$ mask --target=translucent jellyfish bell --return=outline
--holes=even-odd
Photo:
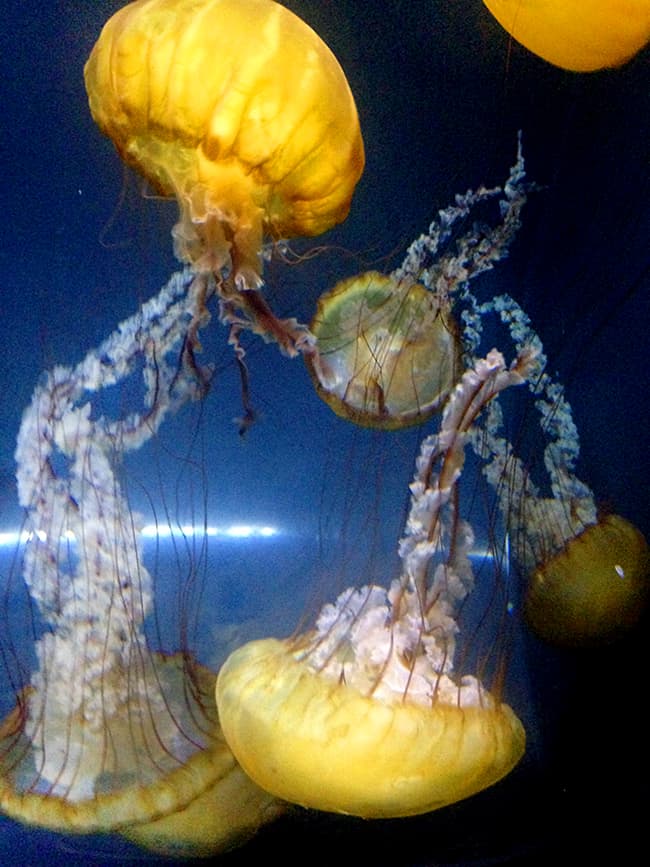
[[[417,282],[405,281],[399,284],[394,277],[376,272],[367,272],[342,281],[319,299],[317,312],[310,326],[319,350],[304,357],[318,393],[336,413],[362,426],[392,429],[420,423],[438,409],[455,383],[460,365],[460,347],[456,327],[447,305],[440,305],[434,295]]]
[[[454,306],[468,291],[468,284],[504,256],[519,227],[519,215],[527,196],[521,151],[504,188],[481,188],[456,197],[455,204],[440,211],[425,233],[412,243],[401,266],[386,276],[372,270],[343,280],[320,297],[311,330],[316,342],[303,356],[319,396],[339,415],[359,425],[387,429],[397,429],[421,423],[442,407],[462,370],[463,337],[455,319]],[[503,193],[499,213],[493,224],[458,232],[473,211]]]

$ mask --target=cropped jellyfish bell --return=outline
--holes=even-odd
[[[650,41],[650,0],[483,0],[486,7],[511,36],[534,53],[553,64],[571,71],[584,72],[619,66],[631,58]]]
[[[232,324],[232,343],[243,326],[279,343],[288,354],[294,354],[309,337],[294,320],[277,320],[257,291],[262,285],[262,240],[318,235],[346,218],[354,189],[364,168],[364,151],[355,104],[346,79],[334,55],[314,31],[284,6],[268,0],[138,0],[118,11],[105,26],[86,64],[85,79],[92,115],[101,130],[110,137],[124,161],[135,168],[164,196],[176,196],[181,214],[173,231],[175,253],[198,273],[213,274],[220,295],[222,320]]]

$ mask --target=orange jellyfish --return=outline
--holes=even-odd
[[[553,64],[571,71],[584,72],[619,66],[627,61],[645,46],[650,39],[650,0],[484,0],[484,4],[512,37],[537,55]]]
[[[151,440],[166,417],[206,391],[211,373],[195,360],[199,328],[209,320],[207,301],[218,292],[221,320],[231,325],[231,343],[245,326],[274,339],[291,355],[310,335],[293,320],[278,321],[260,296],[263,239],[319,234],[345,218],[365,159],[354,100],[338,62],[317,35],[289,10],[268,0],[141,0],[123,8],[107,22],[84,69],[92,116],[128,163],[136,167],[162,195],[176,195],[182,213],[174,230],[175,252],[189,266],[75,367],[57,366],[43,377],[23,418],[16,451],[19,500],[27,514],[22,575],[33,617],[34,659],[19,666],[14,682],[15,706],[0,725],[0,810],[22,821],[65,832],[116,831],[165,855],[206,855],[235,845],[281,811],[283,806],[244,775],[221,735],[214,700],[214,674],[195,660],[188,646],[176,654],[152,645],[148,631],[155,616],[154,580],[143,560],[140,520],[133,513],[121,483],[121,461]],[[128,382],[140,389],[137,410],[113,417],[102,401],[111,388]]]
[[[283,799],[314,808],[371,818],[409,816],[434,810],[467,797],[497,782],[513,768],[524,752],[525,732],[515,713],[475,675],[455,668],[464,655],[456,648],[460,635],[457,616],[474,584],[469,554],[473,539],[472,529],[458,514],[457,482],[461,476],[468,431],[481,411],[499,391],[525,381],[535,356],[524,351],[508,370],[499,352],[493,351],[461,377],[445,406],[439,432],[423,439],[411,488],[411,505],[399,551],[403,572],[387,589],[376,585],[348,589],[321,610],[314,630],[287,640],[266,639],[245,645],[228,657],[217,678],[217,704],[225,737],[243,768],[262,788]]]
[[[26,628],[33,636],[33,655],[28,662],[16,654],[7,636],[3,636],[2,657],[15,661],[15,707],[0,724],[0,810],[21,821],[62,832],[118,832],[153,850],[170,855],[205,855],[239,843],[281,810],[280,805],[252,783],[239,768],[221,734],[213,696],[215,675],[195,660],[188,646],[166,650],[152,641],[151,622],[156,620],[155,583],[142,554],[142,519],[133,512],[120,477],[125,456],[147,445],[169,413],[202,393],[194,374],[179,364],[188,329],[207,319],[197,278],[188,272],[174,276],[161,292],[74,367],[57,366],[42,378],[23,417],[16,448],[18,497],[26,512],[22,580],[30,598]],[[112,416],[101,398],[111,387],[129,382],[139,389],[140,405],[130,413]]]
[[[407,816],[428,812],[467,797],[497,782],[512,769],[524,753],[524,727],[509,705],[502,701],[500,672],[491,691],[480,678],[488,670],[463,643],[459,615],[468,611],[475,580],[469,554],[475,534],[461,512],[459,484],[468,443],[478,418],[501,390],[523,383],[537,368],[537,347],[522,347],[509,369],[496,349],[479,359],[448,389],[437,433],[423,438],[411,487],[411,507],[398,548],[402,574],[386,588],[375,584],[346,590],[320,611],[314,629],[287,640],[267,639],[246,644],[228,657],[217,678],[217,704],[225,737],[243,768],[261,787],[280,798],[309,807],[371,818]],[[521,146],[504,188],[470,190],[455,200],[410,247],[402,265],[388,278],[365,274],[349,282],[352,312],[346,309],[348,298],[325,298],[334,307],[321,333],[317,329],[316,360],[325,366],[332,363],[329,342],[344,334],[353,341],[360,310],[364,312],[361,343],[365,343],[376,308],[380,325],[399,332],[403,299],[398,286],[413,285],[429,300],[440,299],[450,309],[452,296],[467,296],[470,278],[488,269],[505,254],[516,231],[527,190]],[[462,234],[438,257],[439,245],[449,240],[453,227],[477,205],[502,194],[499,223]],[[380,317],[386,294],[373,306],[374,287],[382,294],[384,281],[389,286],[388,327]],[[397,305],[390,309],[391,291],[397,296]],[[472,664],[480,665],[479,674],[468,671]],[[430,329],[437,319],[433,317],[424,320]]]
[[[616,640],[637,625],[650,597],[650,551],[643,535],[632,523],[617,515],[605,515],[595,523],[577,531],[560,550],[537,565],[530,577],[525,606],[527,622],[538,635],[556,645],[585,646]]]
[[[267,0],[139,0],[121,9],[108,21],[85,66],[85,81],[92,115],[101,130],[111,138],[123,160],[138,170],[163,196],[176,196],[181,214],[173,231],[175,253],[196,272],[213,275],[221,302],[221,319],[232,326],[231,342],[238,346],[237,334],[246,327],[278,342],[289,355],[309,347],[309,332],[293,320],[277,320],[261,296],[263,240],[318,235],[346,218],[354,189],[364,168],[364,151],[355,104],[343,71],[329,48],[302,20],[278,3]]]

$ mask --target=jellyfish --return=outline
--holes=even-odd
[[[535,185],[526,183],[520,135],[517,160],[503,188],[479,189],[457,197],[456,204],[442,211],[422,236],[412,243],[401,266],[389,276],[364,274],[340,283],[322,298],[312,328],[316,338],[315,353],[306,360],[319,393],[337,413],[357,423],[392,428],[422,421],[443,403],[461,358],[476,358],[486,321],[494,317],[506,327],[516,352],[533,345],[537,348],[537,372],[529,380],[546,442],[544,457],[550,496],[543,496],[510,442],[498,434],[502,421],[499,399],[494,400],[471,435],[476,454],[486,462],[484,473],[495,490],[505,526],[511,528],[512,558],[529,581],[525,609],[529,624],[539,636],[559,645],[592,645],[616,639],[638,625],[650,594],[648,545],[642,533],[621,515],[599,514],[592,490],[574,474],[580,450],[578,433],[562,385],[551,378],[542,344],[525,312],[510,295],[496,295],[481,303],[471,289],[472,281],[505,255],[520,225],[522,208]],[[453,227],[475,209],[500,194],[500,221],[491,227],[485,223],[453,239]],[[410,291],[418,292],[419,303],[408,299]],[[428,361],[428,367],[417,355],[421,351]]]
[[[557,644],[575,646],[610,642],[636,627],[650,598],[650,562],[647,542],[640,530],[622,516],[598,513],[594,492],[574,473],[580,451],[579,436],[563,386],[550,376],[543,346],[526,313],[511,295],[497,295],[480,302],[470,282],[505,256],[519,227],[527,193],[538,189],[527,182],[520,134],[517,159],[503,188],[471,190],[438,215],[423,235],[412,243],[402,264],[390,275],[396,286],[418,280],[450,318],[456,316],[462,357],[477,360],[487,322],[494,318],[502,324],[516,353],[535,346],[535,368],[527,382],[540,416],[539,427],[546,441],[543,454],[548,494],[541,493],[512,443],[501,431],[503,416],[499,399],[493,400],[479,422],[473,427],[470,437],[474,451],[485,464],[483,473],[495,492],[505,527],[510,528],[512,558],[529,582],[525,608],[529,624],[539,636]],[[455,222],[500,193],[501,222],[491,227],[484,223],[459,237],[450,250],[446,248]],[[452,365],[456,352],[448,350],[447,363]],[[356,311],[347,322],[349,332],[354,326]],[[367,341],[362,329],[358,342]],[[417,410],[417,402],[412,399],[411,411]],[[346,374],[352,383],[356,374]],[[357,357],[358,350],[347,355]]]
[[[401,265],[388,275],[370,271],[346,278],[320,297],[317,312],[310,326],[316,343],[304,359],[319,396],[339,415],[359,425],[389,430],[420,424],[442,407],[462,371],[463,337],[454,317],[455,297],[468,292],[468,284],[504,257],[520,225],[520,214],[531,186],[524,183],[524,164],[520,141],[517,161],[504,187],[482,188],[457,196],[455,204],[440,211],[426,233],[414,241]],[[499,213],[492,226],[486,223],[463,233],[454,232],[474,212],[502,194]]]
[[[484,0],[485,6],[512,37],[537,55],[553,64],[571,71],[584,72],[619,66],[626,62],[644,47],[650,39],[650,3],[646,0],[549,0],[545,2],[518,0]]]
[[[123,459],[152,440],[164,420],[185,404],[206,395],[212,371],[197,361],[200,328],[210,319],[208,304],[216,292],[235,347],[243,326],[275,339],[291,355],[307,333],[292,320],[278,321],[260,297],[262,239],[319,234],[344,219],[365,160],[355,105],[342,71],[330,51],[311,29],[280,5],[266,0],[164,1],[129,4],[107,23],[86,65],[85,78],[92,115],[127,162],[137,167],[161,194],[177,196],[182,214],[174,230],[175,250],[188,267],[172,277],[158,294],[75,367],[57,366],[44,375],[22,420],[16,451],[19,503],[27,511],[22,575],[34,614],[34,667],[27,675],[22,663],[15,681],[15,706],[1,723],[0,809],[21,821],[60,831],[120,833],[146,847],[167,855],[203,856],[236,845],[282,811],[282,806],[243,774],[221,734],[214,699],[214,674],[199,663],[185,645],[176,654],[152,646],[148,630],[155,617],[153,580],[142,558],[142,522],[132,511],[120,480]],[[110,405],[115,386],[132,386],[139,395],[137,410],[124,414]]]
[[[435,297],[419,283],[399,283],[390,276],[375,272],[366,272],[342,281],[319,298],[317,313],[310,326],[318,351],[304,356],[317,392],[336,413],[361,425],[389,429],[421,423],[439,407],[455,382],[459,367],[460,346],[451,315],[435,303]]]
[[[371,818],[407,816],[431,811],[469,796],[497,782],[511,770],[524,753],[525,729],[510,707],[488,691],[474,674],[456,676],[454,666],[459,631],[456,616],[474,581],[468,553],[473,539],[472,528],[458,516],[456,486],[462,472],[467,434],[477,415],[500,390],[525,381],[534,356],[524,351],[508,369],[496,349],[463,375],[446,403],[439,430],[422,441],[411,489],[411,506],[399,550],[403,573],[387,589],[376,585],[350,588],[321,610],[313,630],[284,641],[265,639],[245,645],[228,658],[218,676],[216,694],[224,735],[243,768],[263,788],[280,798],[313,808]]]
[[[160,194],[177,197],[181,216],[174,230],[175,253],[188,266],[76,367],[55,366],[37,387],[19,432],[16,454],[19,501],[28,513],[23,578],[36,611],[35,666],[26,683],[16,684],[16,705],[1,725],[0,809],[17,819],[61,831],[115,831],[163,854],[202,855],[230,848],[283,809],[241,771],[221,734],[214,702],[213,674],[194,659],[188,647],[175,654],[151,647],[146,625],[154,616],[153,580],[143,560],[140,520],[133,514],[120,482],[120,463],[155,437],[164,419],[208,391],[212,370],[197,361],[200,328],[210,319],[208,304],[216,292],[241,363],[238,335],[244,326],[276,340],[289,355],[309,336],[294,320],[278,321],[260,296],[263,239],[319,234],[344,219],[365,158],[354,102],[340,65],[319,37],[297,17],[271,0],[139,0],[116,13],[105,26],[85,66],[85,81],[92,115],[127,163],[136,167]],[[103,409],[112,388],[135,382],[139,407],[127,415]]]
[[[304,22],[279,3],[265,0],[140,0],[121,9],[106,24],[85,66],[85,80],[91,112],[99,128],[111,139],[122,158],[144,176],[160,194],[177,198],[181,215],[173,231],[175,254],[196,272],[213,274],[221,304],[220,318],[231,325],[231,342],[238,348],[240,331],[246,327],[279,344],[288,355],[309,350],[310,338],[307,329],[291,319],[279,320],[261,296],[263,240],[319,235],[347,217],[354,188],[364,168],[364,151],[355,104],[343,71],[327,46]]]
[[[388,585],[352,586],[322,608],[312,629],[284,640],[262,639],[245,645],[228,657],[217,678],[216,698],[225,737],[245,771],[263,788],[278,797],[307,807],[371,818],[399,817],[431,811],[470,796],[499,781],[514,767],[524,752],[525,734],[521,722],[497,690],[490,692],[476,675],[461,670],[468,659],[458,618],[475,586],[469,554],[473,539],[472,527],[462,516],[459,487],[467,446],[476,451],[513,539],[511,556],[517,565],[533,568],[524,605],[528,623],[544,637],[571,645],[603,641],[638,623],[648,594],[648,548],[640,532],[620,516],[598,517],[592,492],[573,473],[578,446],[577,433],[562,387],[551,378],[542,344],[521,307],[509,296],[498,295],[481,302],[470,288],[470,279],[506,254],[528,191],[520,139],[517,159],[502,189],[468,191],[410,246],[402,266],[391,275],[393,288],[408,274],[416,274],[426,290],[454,300],[467,368],[444,401],[438,432],[423,439],[417,461],[409,513],[398,548],[402,574]],[[526,382],[541,414],[540,428],[549,441],[544,454],[553,496],[543,497],[532,483],[511,442],[503,435],[501,394]],[[460,215],[499,192],[502,222],[495,227],[476,226],[450,251],[436,259],[441,235]],[[495,348],[482,357],[477,354],[489,318],[499,318],[515,354],[510,368]],[[352,323],[360,321],[356,304],[343,327],[345,304],[335,297],[325,339],[352,334]],[[534,547],[553,532],[557,549],[542,563]],[[362,292],[372,291],[374,275],[361,275]]]
[[[528,382],[540,417],[540,428],[546,440],[543,457],[548,491],[542,493],[508,439],[502,435],[503,416],[497,401],[491,405],[480,431],[474,429],[473,447],[486,462],[484,474],[497,493],[499,506],[512,533],[512,557],[529,581],[524,609],[528,623],[541,638],[561,646],[590,646],[610,642],[626,634],[639,623],[650,597],[650,550],[642,532],[619,514],[599,513],[593,491],[574,472],[580,451],[579,436],[563,386],[551,377],[541,342],[527,315],[514,299],[508,296],[496,296],[476,308],[468,317],[475,340],[482,329],[481,317],[493,313],[508,327],[514,346],[537,346],[537,370]]]
[[[252,783],[239,768],[221,734],[213,697],[215,675],[195,659],[187,646],[170,653],[154,646],[145,626],[154,616],[154,582],[142,555],[142,520],[133,512],[120,480],[123,458],[152,440],[163,421],[187,402],[200,397],[206,381],[182,361],[184,344],[196,336],[196,324],[207,321],[201,282],[188,270],[173,276],[160,292],[74,367],[59,365],[43,376],[23,417],[16,448],[18,495],[26,514],[22,576],[32,602],[35,665],[26,684],[16,683],[16,706],[0,724],[0,809],[17,820],[54,830],[81,833],[116,831],[152,850],[171,855],[204,855],[236,845],[281,811],[280,805]],[[132,412],[112,414],[105,399],[112,387],[131,383],[141,403]],[[13,652],[3,645],[3,657]]]

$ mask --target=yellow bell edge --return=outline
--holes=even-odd
[[[460,375],[461,346],[456,325],[450,313],[439,308],[432,293],[419,283],[400,284],[390,275],[369,271],[343,280],[321,296],[310,329],[316,338],[318,353],[314,356],[304,354],[305,362],[318,395],[339,416],[360,426],[386,430],[395,430],[423,423],[439,409]]]
[[[524,606],[526,620],[534,632],[542,639],[560,646],[587,646],[610,642],[621,637],[638,623],[650,596],[650,552],[644,536],[634,525],[618,515],[609,515],[570,540],[560,552],[535,570],[530,579]]]
[[[405,701],[391,705],[364,695],[342,683],[330,681],[311,671],[303,661],[295,660],[290,643],[268,639],[249,643],[231,654],[218,675],[216,695],[224,735],[243,769],[258,785],[280,798],[308,807],[370,818],[400,817],[425,813],[466,798],[497,782],[514,767],[524,753],[526,732],[509,706],[493,702],[493,708],[437,704],[427,707]]]
[[[553,64],[569,71],[585,72],[620,66],[631,58],[650,41],[650,0],[483,0],[484,4],[505,30],[520,43],[535,54]]]
[[[149,784],[127,786],[117,791],[101,793],[83,800],[71,801],[59,796],[34,791],[18,792],[11,778],[11,771],[25,752],[25,743],[20,734],[23,716],[17,706],[0,723],[0,811],[22,823],[67,834],[117,833],[148,849],[169,856],[197,857],[220,853],[239,845],[251,837],[261,825],[276,818],[286,807],[253,783],[240,769],[222,734],[213,705],[206,710],[213,719],[214,728],[207,748],[199,750],[180,767]],[[197,665],[194,672],[205,700],[213,698],[215,674]],[[157,664],[182,671],[182,654],[167,657],[157,654]],[[127,714],[120,737],[129,738],[129,720]]]

